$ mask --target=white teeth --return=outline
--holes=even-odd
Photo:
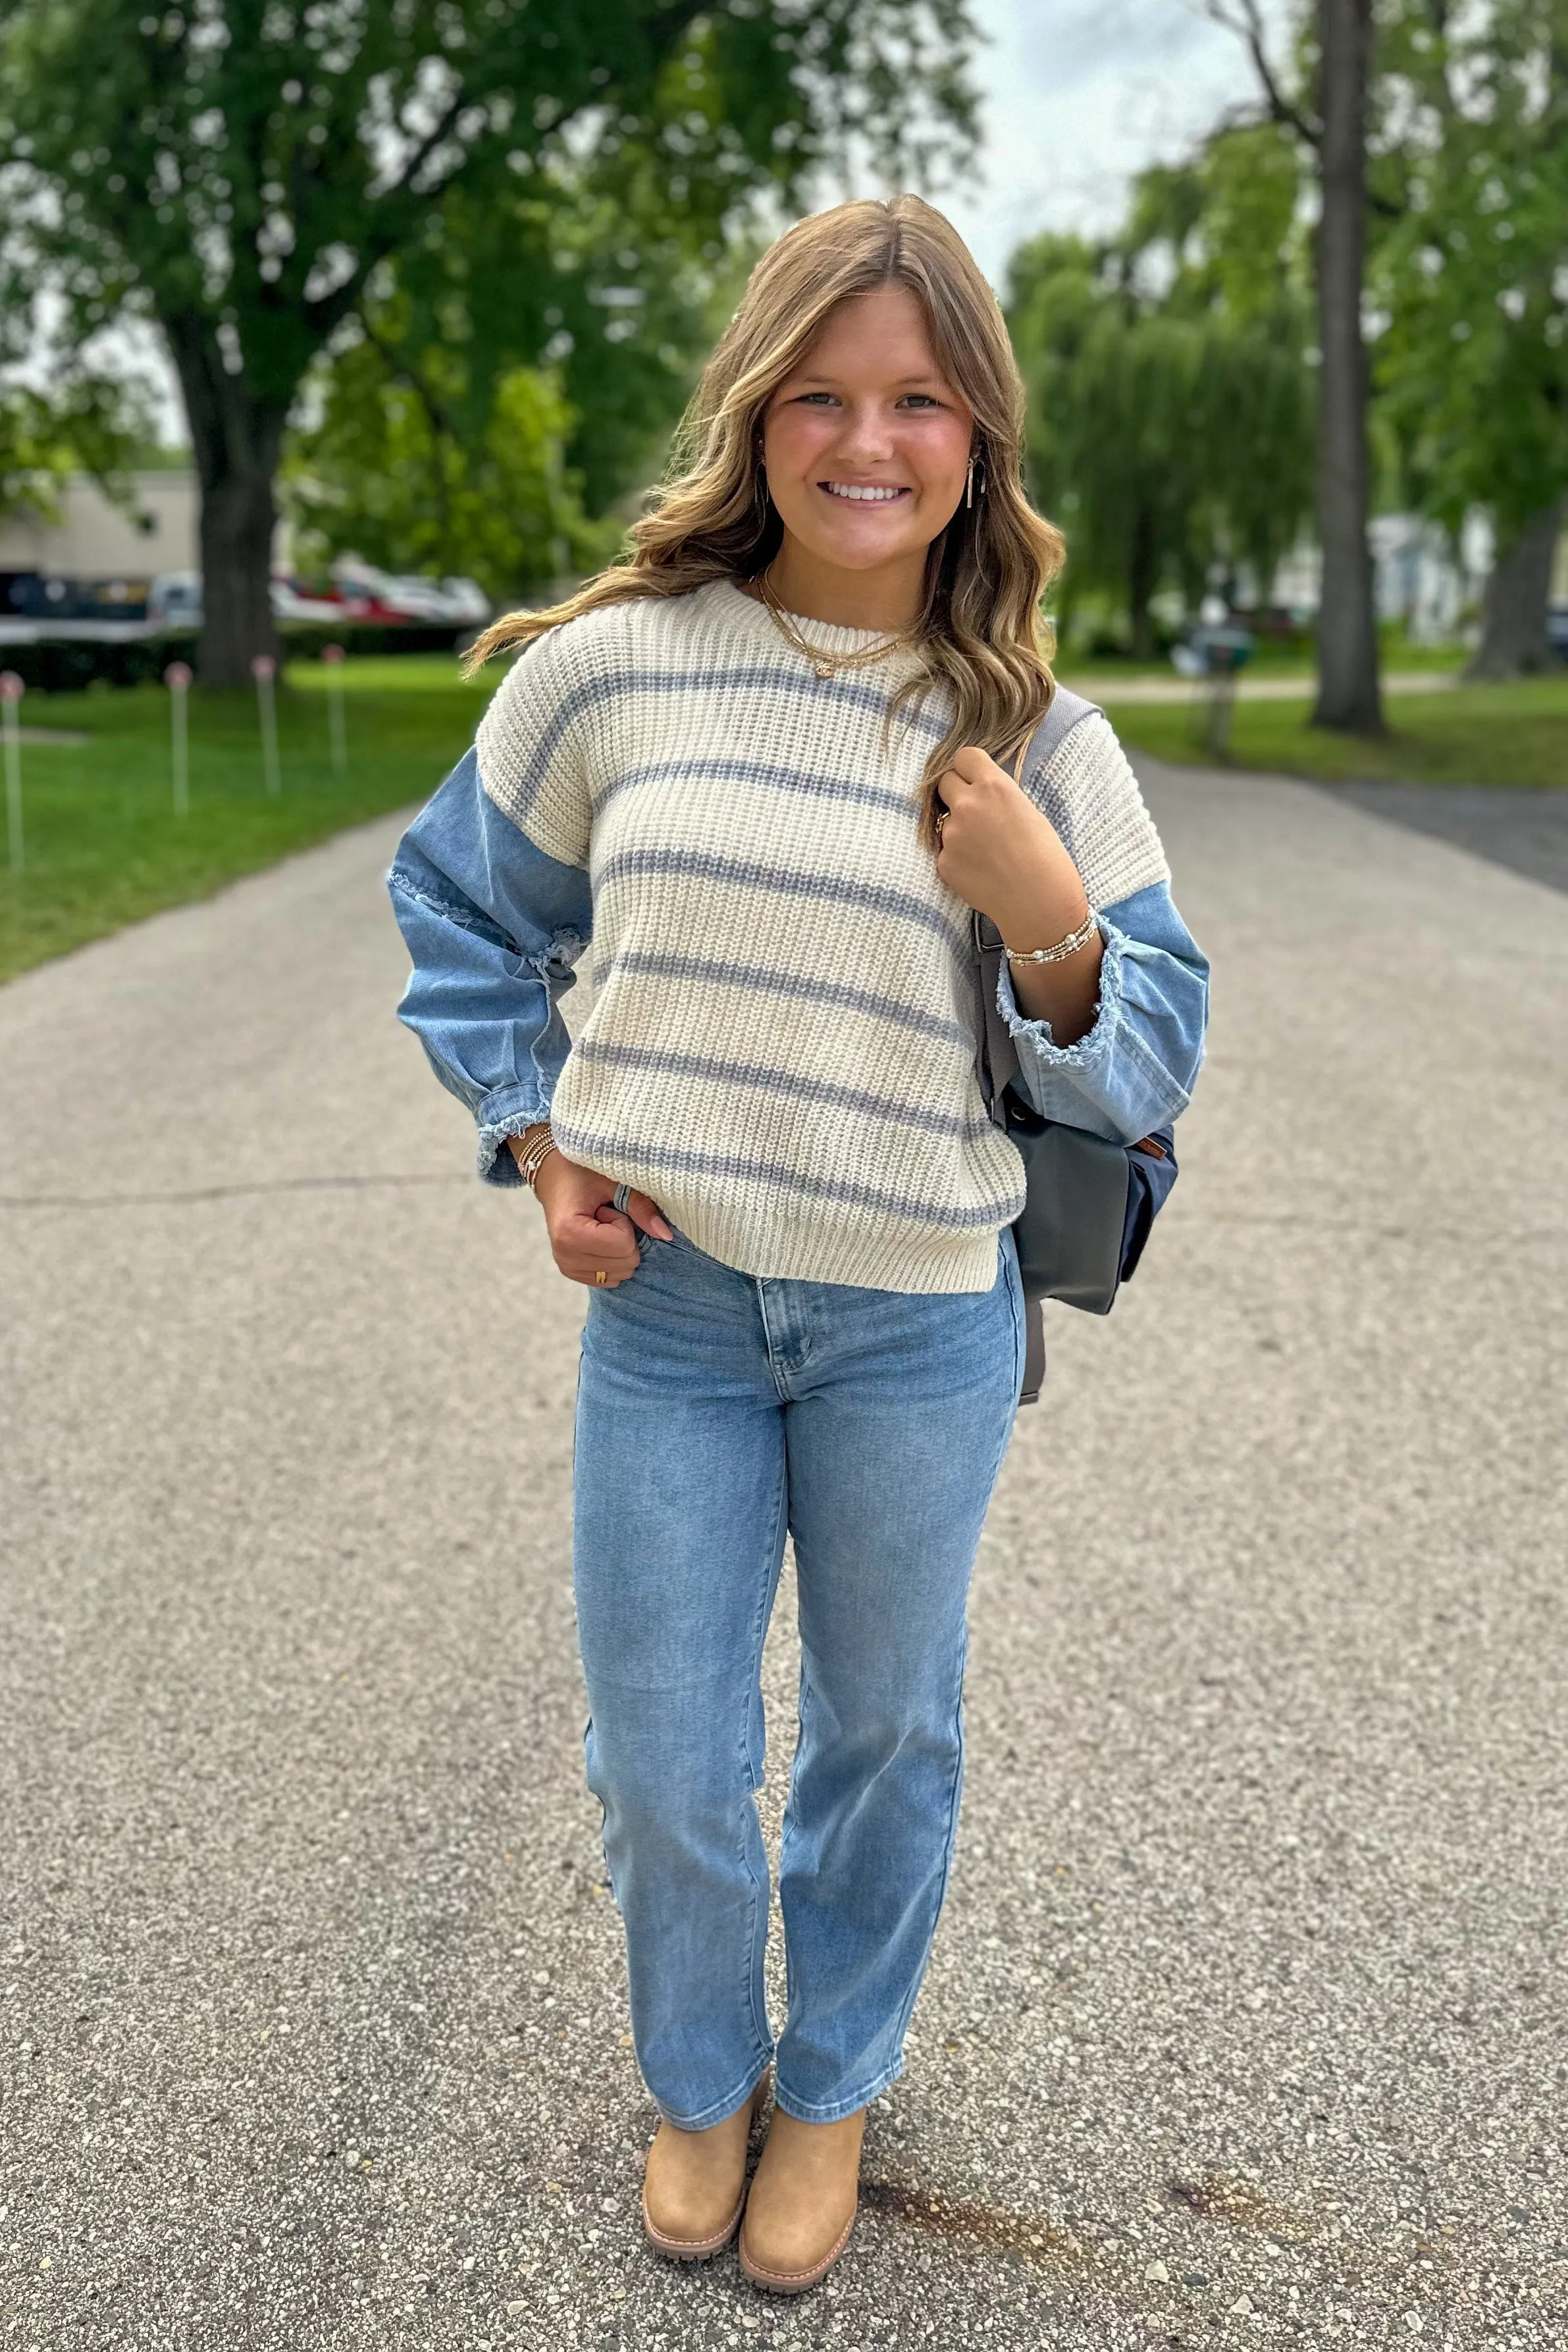
[[[901,487],[863,487],[830,481],[824,486],[832,496],[858,501],[886,502],[901,495]]]

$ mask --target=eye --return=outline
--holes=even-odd
[[[817,391],[805,394],[798,396],[796,404],[832,404],[837,397],[826,391]]]
[[[915,393],[904,395],[900,404],[922,405],[928,408],[938,408],[942,404],[934,395]]]

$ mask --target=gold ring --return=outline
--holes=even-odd
[[[595,1283],[599,1286],[605,1285],[607,1278],[606,1271],[602,1269],[595,1272]]]

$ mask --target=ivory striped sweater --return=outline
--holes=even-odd
[[[969,908],[941,883],[916,832],[922,766],[945,727],[935,691],[883,730],[888,703],[912,656],[824,680],[780,636],[764,609],[727,583],[687,596],[608,606],[549,633],[521,656],[489,704],[476,741],[483,791],[549,856],[587,869],[593,895],[594,1007],[554,1088],[551,1124],[568,1156],[651,1193],[698,1247],[746,1274],[931,1292],[988,1289],[995,1277],[995,1234],[1022,1207],[1022,1160],[987,1115],[974,1072],[974,994]],[[1054,823],[1100,908],[1169,877],[1157,836],[1109,722],[1091,711],[1026,785]],[[868,642],[866,634],[804,622],[812,640],[837,651]]]

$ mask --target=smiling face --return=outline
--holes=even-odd
[[[948,523],[963,497],[973,430],[973,412],[940,370],[919,303],[903,287],[887,286],[839,306],[798,368],[777,387],[765,410],[763,448],[768,488],[786,534],[775,576],[786,601],[792,583],[822,590],[835,572],[859,575],[862,590],[877,585],[905,602],[918,593],[928,547]]]

